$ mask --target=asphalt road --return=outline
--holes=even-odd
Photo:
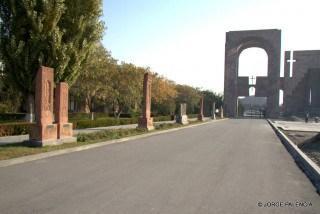
[[[0,169],[0,213],[106,213],[110,214],[117,213],[143,214],[148,213],[177,213],[181,214],[222,213],[319,213],[320,207],[320,198],[315,189],[307,178],[296,165],[294,161],[280,142],[265,120],[228,120],[137,140],[131,141],[26,163]]]

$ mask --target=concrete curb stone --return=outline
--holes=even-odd
[[[274,130],[279,138],[298,165],[303,171],[311,181],[316,188],[318,193],[320,194],[320,167],[309,158],[306,154],[301,151],[297,145],[296,145],[281,131],[271,120],[267,120],[268,122]]]

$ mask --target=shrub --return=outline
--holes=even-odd
[[[172,119],[173,118],[169,115],[170,116],[160,116],[154,117],[154,122],[165,121],[171,121]]]
[[[104,118],[106,119],[96,120],[83,120],[73,121],[73,128],[76,129],[92,128],[97,127],[102,127],[118,125],[120,124],[119,120],[112,118]]]
[[[198,114],[188,114],[188,118],[197,118],[198,116]]]
[[[32,123],[3,123],[5,124],[0,124],[0,137],[4,136],[19,135],[28,134],[30,131]]]

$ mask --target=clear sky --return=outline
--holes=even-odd
[[[307,50],[320,49],[320,29],[319,25],[320,15],[320,0],[315,0],[103,0],[104,21],[106,22],[107,29],[104,36],[103,43],[116,59],[141,66],[148,67],[153,71],[163,75],[179,84],[187,84],[205,89],[209,89],[218,92],[223,92],[225,34],[227,31],[240,30],[273,29],[282,29],[282,51],[289,50]],[[245,53],[241,54],[240,73],[251,75],[258,75],[266,69],[266,55],[262,49],[248,49]]]

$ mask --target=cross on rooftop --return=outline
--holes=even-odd
[[[290,54],[290,59],[286,61],[288,62],[286,63],[290,63],[290,77],[292,77],[293,71],[293,63],[297,61],[294,59],[293,58],[293,51],[291,51]]]

